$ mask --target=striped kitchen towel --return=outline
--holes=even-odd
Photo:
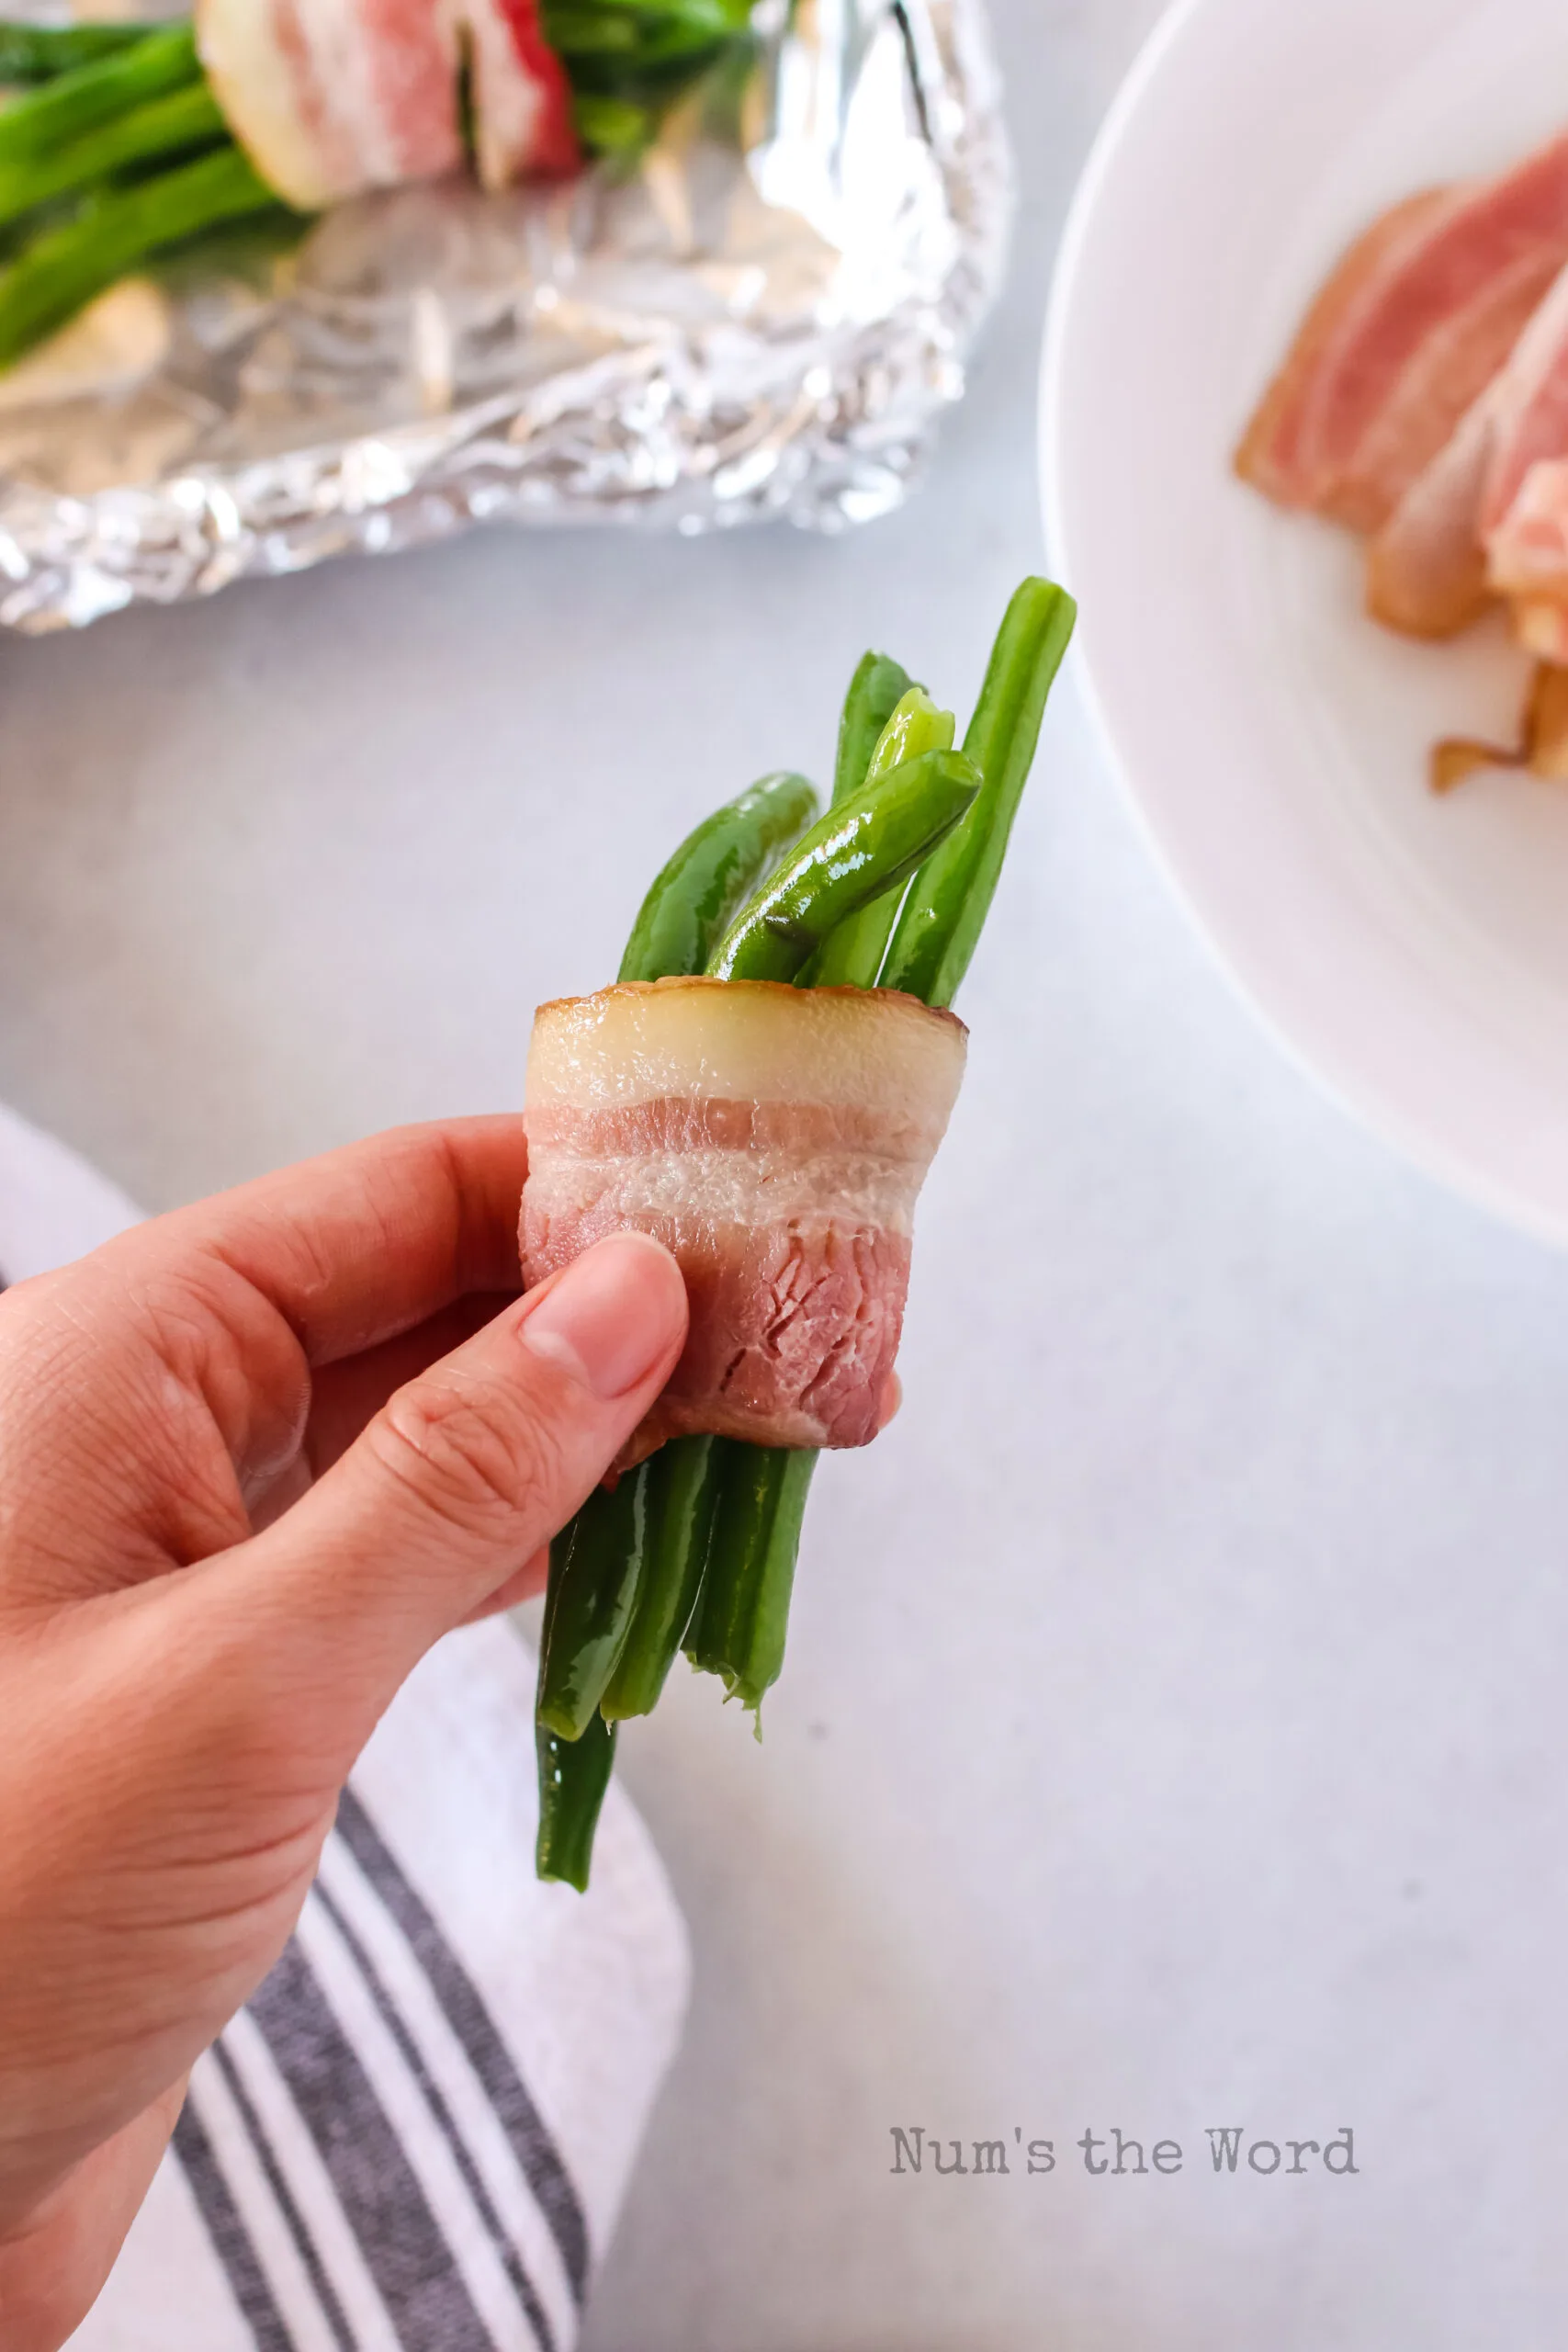
[[[532,1659],[509,1625],[494,1621],[447,1637],[417,1669],[372,1739],[344,1800],[299,1928],[277,1968],[197,2065],[173,2147],[99,2305],[72,2340],[74,2352],[570,2352],[595,2256],[607,2241],[650,2105],[680,2032],[688,1964],[681,1920],[642,1824],[615,1787],[606,1802],[589,1897],[533,1879]]]
[[[379,1724],[344,1798],[299,1927],[276,1969],[197,2066],[174,2143],[100,2301],[72,2340],[71,2352],[570,2352],[593,2266],[607,2243],[649,2111],[681,2031],[690,1966],[682,1920],[646,1830],[615,1785],[604,1805],[589,1897],[534,1880],[533,1661],[508,1623],[494,1620],[450,1636],[423,1660]],[[131,1204],[52,1141],[0,1109],[0,1270],[16,1280],[86,1250],[134,1218]]]

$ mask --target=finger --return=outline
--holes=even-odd
[[[517,1221],[527,1154],[520,1118],[504,1114],[397,1129],[273,1174],[134,1228],[97,1254],[96,1262],[144,1281],[213,1258],[240,1276],[284,1316],[314,1366],[376,1346],[470,1292],[515,1288],[518,1281]]]
[[[274,1522],[344,1453],[396,1391],[483,1328],[515,1294],[515,1290],[478,1294],[454,1303],[410,1330],[361,1353],[321,1368],[312,1378],[309,1416],[296,1453],[287,1461],[269,1464],[262,1476],[245,1482],[245,1500],[254,1532]]]
[[[250,1532],[249,1506],[295,1463],[311,1402],[312,1368],[381,1345],[473,1291],[514,1289],[518,1280],[516,1221],[526,1153],[519,1120],[501,1117],[395,1131],[134,1229],[49,1281],[0,1299],[0,1486],[21,1509],[32,1495],[104,1495],[91,1540],[64,1557],[6,1557],[0,1577],[0,1599],[39,1607],[141,1579],[241,1543]]]
[[[901,1408],[903,1398],[902,1384],[897,1373],[890,1373],[880,1397],[877,1423],[878,1433],[888,1426]]]
[[[6,2321],[6,2343],[19,2346],[62,2346],[83,2322],[106,2281],[163,2156],[184,2099],[186,2087],[183,2078],[81,2162],[46,2199],[27,2226],[0,2247],[0,2316]],[[0,2188],[0,2217],[4,2211],[4,2191]]]
[[[360,1353],[321,1368],[314,1376],[310,1408],[303,1445],[312,1476],[320,1476],[337,1461],[397,1390],[482,1329],[518,1294],[515,1283],[506,1290],[470,1295],[449,1305],[409,1330]]]
[[[503,1612],[536,1597],[544,1590],[547,1577],[549,1554],[547,1547],[541,1549],[503,1584],[470,1611],[462,1622],[467,1625]]]
[[[280,1668],[288,1690],[279,1701],[301,1729],[311,1719],[326,1747],[344,1741],[350,1759],[394,1689],[432,1642],[493,1598],[578,1508],[659,1394],[685,1340],[685,1290],[674,1261],[653,1240],[627,1233],[600,1243],[393,1396],[353,1446],[282,1521],[206,1573],[205,1600],[249,1614],[262,1650]]]

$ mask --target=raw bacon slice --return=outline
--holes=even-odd
[[[460,0],[460,15],[468,38],[474,105],[476,164],[482,186],[494,191],[526,176],[566,177],[579,168],[582,156],[574,126],[570,85],[562,63],[545,38],[536,0]]]
[[[637,1461],[669,1436],[706,1431],[767,1444],[807,1448],[863,1446],[874,1436],[902,1327],[915,1201],[957,1096],[967,1037],[958,1019],[897,992],[683,978],[610,989],[543,1006],[536,1018],[525,1086],[529,1169],[520,1230],[525,1283],[532,1286],[607,1234],[632,1228],[654,1235],[673,1251],[686,1279],[692,1317],[687,1347],[665,1392],[622,1461]]]
[[[1512,503],[1487,541],[1488,583],[1499,594],[1529,600],[1568,599],[1568,458],[1536,462],[1526,474]]]
[[[1451,440],[1413,485],[1369,553],[1368,602],[1372,614],[1396,628],[1427,637],[1448,636],[1469,623],[1488,601],[1487,548],[1495,531],[1502,525],[1530,467],[1540,458],[1568,453],[1568,268],[1559,273],[1495,379],[1470,408]]]
[[[1487,605],[1488,594],[1478,523],[1493,443],[1493,404],[1488,394],[1472,409],[1450,442],[1412,487],[1384,529],[1371,541],[1367,556],[1367,607],[1374,617],[1402,633],[1429,639],[1448,638],[1469,625]]]
[[[565,72],[545,40],[533,0],[197,0],[198,45],[209,79],[231,126],[265,179],[301,209],[315,209],[364,189],[434,176],[457,167],[464,155],[457,93],[464,51],[471,58],[477,158],[485,186],[497,188],[528,174],[570,172],[580,161]]]
[[[1388,521],[1412,485],[1448,443],[1464,415],[1505,365],[1558,273],[1563,255],[1553,248],[1523,255],[1479,291],[1475,298],[1427,337],[1393,387],[1344,474],[1325,495],[1320,511],[1359,533],[1376,532]]]
[[[1268,390],[1237,451],[1235,465],[1239,475],[1279,503],[1296,507],[1311,504],[1311,495],[1300,452],[1315,386],[1338,341],[1359,311],[1364,299],[1431,219],[1450,204],[1450,191],[1440,188],[1416,194],[1378,220],[1349,249],[1314,303],[1280,372]]]
[[[263,177],[290,203],[312,210],[360,190],[437,175],[459,164],[463,152],[457,97],[457,49],[444,13],[432,0],[197,0],[197,37],[203,64],[229,121]]]
[[[1568,137],[1562,135],[1496,179],[1415,199],[1374,227],[1348,256],[1309,320],[1284,371],[1290,396],[1269,393],[1237,461],[1247,477],[1286,503],[1330,512],[1344,484],[1356,477],[1364,445],[1434,335],[1457,333],[1459,320],[1488,320],[1491,289],[1531,261],[1568,261]],[[1257,437],[1271,418],[1268,466],[1258,463]]]
[[[1480,537],[1487,540],[1499,528],[1522,490],[1529,474],[1540,462],[1568,457],[1568,272],[1566,268],[1537,313],[1498,383],[1495,401],[1494,442],[1478,522]]]

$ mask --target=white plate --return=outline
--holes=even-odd
[[[1514,733],[1524,664],[1490,627],[1445,650],[1404,643],[1361,616],[1357,545],[1330,527],[1280,514],[1230,477],[1229,455],[1307,300],[1351,235],[1381,209],[1428,182],[1500,167],[1568,119],[1568,11],[1560,0],[1181,0],[1153,37],[1108,119],[1074,205],[1053,295],[1043,380],[1043,471],[1053,561],[1080,600],[1079,662],[1112,754],[1179,889],[1235,977],[1280,1036],[1347,1103],[1433,1172],[1544,1237],[1568,1241],[1568,786],[1486,775],[1439,803],[1424,783],[1427,745],[1445,732]]]

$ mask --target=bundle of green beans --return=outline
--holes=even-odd
[[[118,281],[172,248],[243,219],[299,221],[241,151],[206,80],[190,25],[85,25],[56,29],[0,20],[0,83],[22,92],[0,110],[0,368],[13,364]],[[590,153],[626,159],[641,151],[673,97],[745,31],[750,0],[548,0],[544,28],[569,73],[580,137]]]
[[[1034,755],[1044,703],[1070,637],[1077,608],[1060,587],[1032,578],[1012,597],[961,753],[952,751],[955,722],[889,657],[868,652],[852,680],[840,721],[831,807],[817,822],[812,787],[794,773],[769,776],[701,824],[660,872],[637,917],[618,976],[623,982],[706,971],[717,978],[902,989],[936,1007],[950,1004],[974,954],[998,879],[1014,816]],[[622,1720],[653,1711],[678,1651],[755,1713],[782,1668],[800,1532],[816,1455],[698,1436],[672,1442],[610,1487],[599,1487],[552,1546],[540,1656],[537,1715],[540,1808],[537,1872],[586,1889],[595,1830]]]

